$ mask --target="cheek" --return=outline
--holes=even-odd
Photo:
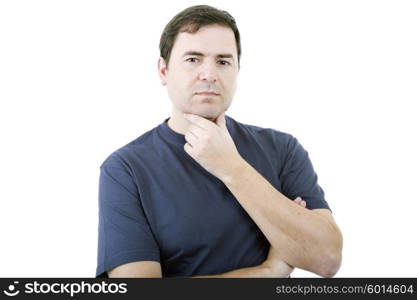
[[[233,95],[235,93],[237,86],[237,81],[234,81],[232,90],[231,94]]]
[[[236,77],[233,77],[229,79],[226,89],[227,89],[227,94],[230,96],[232,96],[234,93],[236,89],[237,85]]]
[[[177,73],[174,77],[173,75],[173,79],[172,81],[175,86],[174,88],[180,93],[184,94],[189,93],[192,91],[193,84],[192,77],[190,74]]]
[[[192,101],[193,93],[192,94],[194,85],[192,81],[188,78],[189,79],[179,76],[170,79],[168,87],[169,94],[173,102],[180,106],[191,102]]]
[[[170,82],[170,89],[173,94],[178,95],[176,94],[181,94],[182,89],[183,90],[182,86],[183,82],[180,78],[180,76],[171,75]]]

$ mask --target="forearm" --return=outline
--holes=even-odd
[[[283,277],[281,278],[287,277],[290,273],[287,268],[283,267],[279,269],[275,268],[273,269],[266,265],[262,264],[257,266],[237,269],[227,272],[220,274],[214,275],[192,276],[192,278],[278,278]]]
[[[272,245],[280,250],[282,259],[289,264],[321,275],[325,273],[322,265],[333,259],[333,254],[340,251],[340,235],[337,228],[330,223],[327,219],[317,213],[299,206],[278,191],[250,165],[242,159],[234,174],[223,180],[225,184]]]

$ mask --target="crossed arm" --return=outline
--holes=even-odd
[[[199,277],[287,277],[292,271],[294,266],[309,271],[324,277],[333,277],[340,267],[342,255],[342,246],[343,242],[342,235],[329,210],[325,209],[317,209],[313,210],[305,209],[305,203],[298,201],[292,201],[278,191],[250,165],[242,159],[241,163],[237,164],[232,175],[223,180],[225,184],[266,237],[271,244],[271,248],[268,257],[265,262],[258,266],[240,269],[217,275]],[[162,277],[160,263],[151,261],[142,261],[123,265],[108,271],[109,277]]]
[[[278,250],[272,247],[271,246],[267,259],[261,264],[257,266],[237,269],[225,273],[214,275],[192,276],[195,278],[268,278],[280,278],[287,277],[293,272],[294,268],[283,261],[280,257]],[[162,278],[162,273],[160,263],[153,261],[142,261],[138,262],[133,262],[119,266],[108,271],[109,277],[148,277]],[[305,208],[307,203],[299,197],[293,201]]]

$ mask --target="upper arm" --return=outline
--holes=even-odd
[[[162,274],[161,267],[160,263],[155,261],[139,261],[137,262],[133,262],[121,265],[116,267],[112,269],[107,272],[109,278],[124,277],[124,278],[131,277],[162,278]]]
[[[292,200],[299,196],[305,201],[308,209],[326,209],[331,210],[325,198],[325,195],[323,190],[318,183],[318,177],[314,169],[308,153],[302,146],[295,137],[290,136],[287,145],[283,147],[285,155],[282,159],[283,159],[282,169],[280,171],[279,178],[282,185],[282,193]]]
[[[152,261],[152,263],[145,263],[145,270],[149,270],[149,265],[155,266],[155,262],[160,262],[160,252],[159,247],[145,212],[139,193],[138,186],[129,170],[122,165],[118,165],[112,160],[111,164],[107,164],[101,167],[99,186],[99,215],[98,250],[98,261],[96,273],[96,277],[103,277],[108,270],[127,264],[134,262],[145,262]],[[119,274],[119,271],[131,270],[131,264],[116,270],[115,274]]]

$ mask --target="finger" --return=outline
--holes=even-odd
[[[185,139],[191,146],[196,145],[198,139],[192,132],[188,131],[185,134]]]
[[[184,113],[184,118],[194,125],[203,128],[201,129],[210,128],[210,126],[214,126],[214,123],[198,115],[186,113]]]
[[[199,138],[205,135],[206,134],[206,130],[200,127],[193,124],[190,124],[189,128],[188,126],[188,131],[192,133],[197,138]]]
[[[193,154],[193,149],[191,145],[188,142],[184,144],[184,149],[186,153],[192,157],[194,157]]]
[[[298,198],[297,198],[293,201],[297,204],[300,204],[301,202],[302,201]]]
[[[302,201],[302,198],[298,196],[295,200],[294,198],[294,202],[299,205],[303,207],[304,208],[306,208],[306,203],[303,199]]]

